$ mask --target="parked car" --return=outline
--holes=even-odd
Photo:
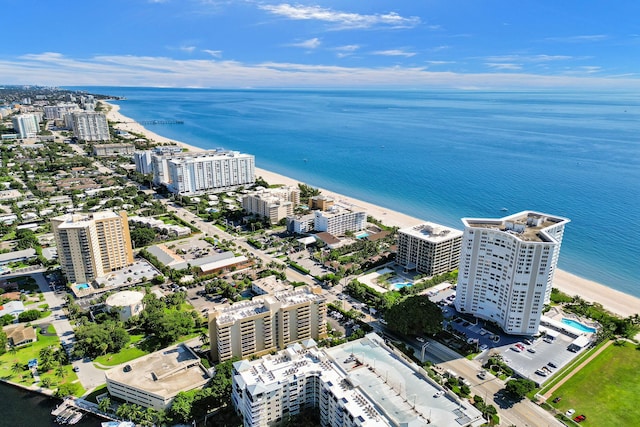
[[[512,345],[511,350],[515,352],[520,353],[522,350],[516,346],[513,346]]]
[[[424,343],[425,341],[425,339],[421,337],[416,337],[416,340],[421,343]]]
[[[550,366],[552,368],[557,368],[557,365],[553,362],[548,362],[548,366]]]
[[[527,351],[530,353],[536,353],[536,350],[533,348],[527,348]]]
[[[438,391],[434,394],[435,399],[436,398],[444,395],[446,393],[442,390]]]
[[[566,411],[565,416],[567,417],[571,417],[575,413],[575,409],[570,409]]]
[[[553,403],[557,403],[561,401],[562,397],[559,396],[553,399]]]
[[[485,344],[483,344],[478,348],[482,351],[486,350],[489,347]]]
[[[579,423],[585,420],[586,420],[586,415],[582,414],[578,416],[577,416],[573,419],[574,421]]]

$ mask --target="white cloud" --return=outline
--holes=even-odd
[[[579,35],[575,36],[553,37],[549,37],[545,38],[546,41],[559,42],[574,43],[595,42],[605,40],[609,38],[609,35],[600,34],[595,35]]]
[[[298,47],[309,49],[314,49],[318,48],[321,44],[321,43],[320,39],[316,38],[312,38],[304,41],[290,44],[289,46]]]
[[[440,60],[440,61],[435,60],[433,61],[427,61],[425,62],[431,65],[444,65],[457,63],[454,61],[444,61]]]
[[[318,6],[292,5],[285,3],[276,5],[261,5],[259,8],[273,14],[295,20],[317,20],[336,24],[338,29],[357,29],[377,27],[400,28],[410,28],[414,27],[420,23],[420,18],[415,16],[409,17],[403,17],[395,12],[391,12],[384,14],[365,15],[356,13],[336,11]]]
[[[583,69],[581,74],[552,76],[517,72],[513,69],[502,72],[506,64],[499,64],[496,71],[480,73],[437,72],[417,67],[353,67],[270,62],[253,64],[247,64],[235,61],[214,61],[203,59],[179,60],[167,57],[101,56],[79,59],[71,58],[52,51],[39,54],[29,54],[13,60],[0,59],[0,72],[4,84],[22,84],[35,83],[52,86],[144,86],[167,87],[217,87],[221,88],[262,87],[391,87],[516,89],[529,88],[575,88],[640,90],[640,78],[613,78],[593,75],[595,68]]]
[[[511,63],[486,63],[485,65],[493,69],[500,70],[511,70],[515,71],[523,69],[521,68],[523,67],[519,64]]]
[[[388,50],[384,50],[371,52],[375,55],[390,56],[396,56],[411,57],[416,55],[416,53],[403,50],[399,49],[392,49]]]
[[[533,62],[531,63],[546,62],[568,60],[577,59],[571,56],[561,55],[547,55],[541,54],[539,55],[512,55],[490,56],[483,59],[490,62]]]
[[[222,51],[220,50],[215,50],[203,49],[202,51],[210,55],[215,58],[219,58],[222,57]]]
[[[183,46],[179,47],[179,50],[188,53],[193,53],[196,49],[196,47],[194,46]]]
[[[355,45],[348,45],[340,46],[333,48],[334,50],[346,52],[353,52],[361,48],[359,47],[361,46],[353,44]]]

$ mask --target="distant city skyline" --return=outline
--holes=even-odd
[[[354,2],[326,0],[288,2],[269,0],[116,0],[107,2],[8,0],[2,9],[13,17],[2,24],[6,38],[0,58],[0,84],[37,84],[57,86],[131,86],[236,88],[253,87],[384,87],[480,89],[577,88],[606,89],[636,89],[640,87],[637,57],[640,50],[640,35],[636,22],[640,12],[640,3],[631,0],[586,2],[580,1],[462,1],[375,0]]]

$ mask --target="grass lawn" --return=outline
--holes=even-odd
[[[25,366],[30,359],[38,358],[40,350],[48,346],[58,347],[60,343],[57,335],[41,335],[38,327],[37,331],[38,341],[23,347],[18,348],[14,355],[10,351],[0,356],[0,378],[26,385],[32,385],[34,381],[31,372],[25,369],[19,372],[13,372],[12,367],[16,361]],[[47,372],[40,372],[41,379],[48,378],[52,383],[50,388],[54,390],[61,384],[67,382],[73,382],[77,380],[77,376],[72,370],[72,365],[64,365],[64,374],[62,378],[57,376],[54,369]],[[79,383],[76,396],[81,396],[85,392]],[[50,331],[55,332],[54,326],[49,326]]]
[[[611,345],[592,361],[557,390],[549,401],[550,404],[553,398],[560,396],[562,400],[556,404],[551,404],[562,413],[571,408],[577,410],[575,415],[584,414],[588,418],[580,425],[603,426],[607,425],[616,426],[637,425],[640,414],[640,406],[637,399],[640,394],[640,383],[636,374],[640,368],[640,350],[630,343],[626,343],[622,346]]]
[[[148,351],[138,348],[137,343],[143,339],[143,335],[132,335],[131,340],[127,347],[117,353],[113,354],[109,353],[96,358],[95,362],[105,366],[113,366],[135,359],[144,355],[148,354]]]

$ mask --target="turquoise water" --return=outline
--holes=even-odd
[[[397,290],[399,290],[405,287],[409,287],[412,286],[412,283],[397,283],[392,286]]]
[[[355,236],[357,239],[361,239],[365,238],[369,236],[369,234],[365,232],[357,234]]]
[[[561,323],[563,323],[579,330],[586,333],[595,333],[596,329],[585,325],[579,322],[572,319],[567,318],[563,318]]]
[[[78,284],[74,287],[79,290],[89,289],[90,288],[89,284],[85,283],[83,284]]]
[[[137,120],[184,120],[184,125],[148,125],[149,129],[168,137],[205,148],[223,147],[256,155],[256,166],[285,175],[314,186],[322,187],[430,221],[462,229],[461,217],[499,217],[528,208],[567,217],[572,221],[566,228],[558,265],[562,269],[640,297],[640,246],[634,244],[640,235],[640,99],[636,93],[438,91],[256,90],[161,89],[139,88],[83,88],[91,91],[127,97],[119,103],[122,113]]]

